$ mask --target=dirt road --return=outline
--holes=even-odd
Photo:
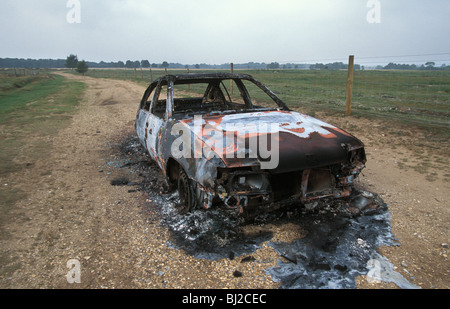
[[[131,82],[68,76],[88,83],[85,97],[70,126],[47,142],[52,149],[51,156],[40,160],[24,171],[9,175],[0,184],[27,192],[27,197],[16,203],[11,220],[2,229],[0,288],[239,288],[263,288],[274,289],[280,287],[265,270],[276,265],[279,255],[265,243],[251,255],[255,262],[242,263],[242,259],[229,258],[214,260],[196,258],[170,245],[170,232],[160,225],[159,213],[153,211],[151,198],[133,186],[133,176],[128,175],[130,184],[121,186],[111,186],[111,181],[120,177],[121,169],[113,166],[117,160],[117,148],[133,129],[137,105],[145,89]],[[448,204],[449,188],[448,154],[435,154],[434,148],[442,146],[424,143],[420,146],[407,147],[407,141],[415,137],[412,133],[399,128],[388,128],[380,122],[352,118],[329,118],[325,120],[343,127],[363,140],[367,146],[368,164],[359,184],[379,194],[389,206],[392,217],[392,230],[400,245],[379,248],[379,252],[391,262],[399,273],[416,285],[425,288],[449,288],[448,240],[449,210]],[[292,224],[272,225],[268,224],[264,227],[273,233],[273,239],[287,242],[301,236],[302,230]],[[68,260],[80,261],[80,283],[70,283],[67,277],[70,267]],[[394,284],[369,282],[361,275],[357,280],[358,288],[397,288]],[[412,166],[420,166],[420,158],[427,155],[435,163],[424,172]],[[259,227],[250,226],[248,233],[257,232]]]

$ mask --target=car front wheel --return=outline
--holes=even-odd
[[[178,183],[177,187],[179,196],[179,202],[176,207],[179,214],[185,214],[189,212],[193,208],[194,204],[194,192],[191,183],[184,170],[180,166],[178,178]]]

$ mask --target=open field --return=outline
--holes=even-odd
[[[142,80],[129,70],[130,76],[122,76],[109,70],[91,71],[89,75],[104,74],[109,79],[67,74],[14,79],[0,78],[1,161],[6,163],[0,166],[0,190],[2,206],[0,210],[0,288],[256,288],[276,289],[280,287],[265,270],[276,265],[281,256],[264,241],[245,261],[243,256],[211,260],[197,258],[169,244],[172,235],[160,222],[153,198],[133,185],[143,177],[127,169],[135,162],[121,163],[119,147],[132,132],[138,103],[150,80]],[[402,114],[394,110],[380,118],[357,115],[343,117],[343,105],[330,102],[345,102],[345,73],[331,72],[329,89],[318,96],[318,90],[311,90],[306,98],[300,96],[315,85],[315,71],[301,73],[309,86],[302,91],[294,87],[298,82],[298,76],[289,81],[290,72],[252,71],[253,75],[274,90],[294,109],[306,109],[321,119],[339,126],[360,138],[366,144],[368,163],[357,185],[380,195],[388,205],[392,218],[392,232],[400,245],[382,247],[377,250],[390,261],[398,272],[413,284],[426,289],[449,289],[448,226],[450,219],[448,203],[450,175],[448,128],[439,121],[426,127],[428,121],[400,122],[393,116]],[[290,242],[307,234],[307,229],[293,218],[276,222],[249,226],[243,231],[249,235],[271,233],[273,241]],[[81,284],[70,284],[67,280],[67,260],[76,259],[81,262]],[[364,275],[356,278],[357,288],[398,288],[392,283],[367,281]],[[435,101],[448,105],[448,92],[439,85],[442,97],[436,96]],[[124,176],[131,181],[125,186],[112,186],[112,180]],[[152,186],[158,191],[157,171]],[[295,105],[297,95],[305,105]],[[153,79],[165,71],[154,71]],[[359,99],[358,90],[355,85],[356,105]],[[397,93],[408,93],[407,89]],[[235,276],[237,270],[242,276]]]
[[[59,129],[67,125],[78,104],[79,99],[84,87],[83,83],[70,83],[60,76],[54,75],[39,75],[41,76],[9,78],[0,76],[0,118],[1,134],[0,145],[2,149],[0,160],[0,170],[2,174],[20,169],[28,160],[19,160],[20,155],[26,157],[28,153],[39,154],[45,151],[50,151],[43,141],[39,141],[41,137],[57,134]],[[30,140],[34,140],[33,150],[23,151],[20,147]]]
[[[357,70],[354,75],[352,109],[352,115],[372,118],[383,119],[415,124],[427,128],[450,128],[450,71],[417,71]],[[299,108],[308,113],[323,112],[334,115],[345,114],[347,71],[341,70],[235,70],[236,73],[247,73],[252,75],[270,88],[291,107]],[[113,69],[109,70],[93,69],[87,72],[87,76],[119,79],[132,80],[148,84],[151,78],[155,79],[165,74],[164,69],[149,69],[125,70]],[[167,74],[182,74],[188,72],[185,70],[173,70],[169,69]],[[191,73],[208,71],[194,70],[190,69]]]

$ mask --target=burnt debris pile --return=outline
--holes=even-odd
[[[344,211],[336,213],[332,212],[316,211],[297,218],[298,224],[308,231],[307,237],[296,239],[290,243],[276,242],[270,242],[269,245],[276,250],[280,257],[276,266],[266,270],[272,275],[273,280],[281,283],[281,288],[314,288],[339,289],[356,287],[355,278],[360,275],[367,274],[367,263],[377,255],[376,249],[381,246],[395,245],[395,241],[391,232],[390,215],[385,204],[380,206],[376,212],[373,210],[364,214],[360,213],[358,216],[350,215]]]

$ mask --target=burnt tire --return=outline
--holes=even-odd
[[[177,184],[177,188],[179,196],[179,202],[176,206],[178,214],[185,214],[191,211],[194,207],[194,191],[192,187],[190,179],[187,176],[184,170],[180,167],[179,171]]]

